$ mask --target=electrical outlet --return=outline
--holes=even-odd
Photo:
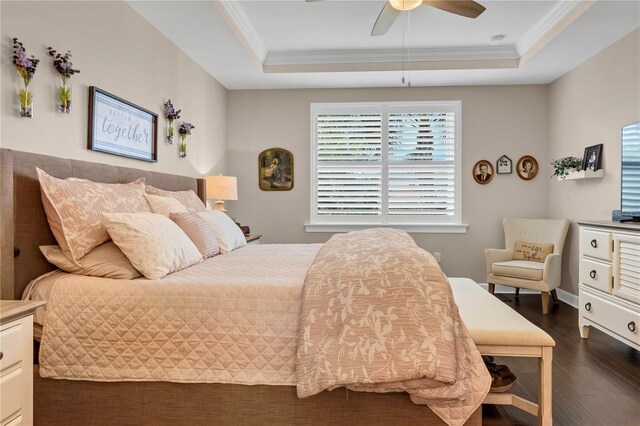
[[[434,252],[433,255],[435,259],[438,263],[441,263],[441,253],[439,252]]]

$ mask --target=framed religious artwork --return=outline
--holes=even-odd
[[[293,155],[290,151],[280,148],[270,148],[263,151],[259,154],[258,164],[259,180],[259,189],[266,191],[283,191],[292,190],[294,183],[294,160]]]
[[[489,183],[493,179],[494,171],[493,165],[490,161],[486,160],[480,160],[474,165],[473,170],[473,175],[474,179],[478,184],[485,185]]]
[[[539,168],[537,160],[533,156],[529,155],[525,155],[518,160],[516,168],[517,173],[520,178],[524,180],[532,180],[538,174]]]

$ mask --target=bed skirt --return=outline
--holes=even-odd
[[[337,424],[362,425],[445,425],[427,406],[413,404],[406,393],[379,394],[347,391],[342,388],[330,392],[325,391],[311,398],[298,399],[295,386],[253,386],[222,384],[186,384],[166,382],[117,382],[113,383],[46,379],[39,377],[37,364],[34,368],[34,419],[35,425],[154,425],[333,425]],[[482,422],[482,409],[480,406],[464,425],[480,426]]]

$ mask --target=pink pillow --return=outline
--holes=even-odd
[[[220,253],[220,251],[215,233],[209,224],[196,213],[171,213],[169,216],[183,231],[192,241],[198,249],[202,255],[206,258],[212,257]]]

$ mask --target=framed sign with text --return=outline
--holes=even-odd
[[[157,114],[145,109],[96,87],[91,85],[89,92],[89,106],[88,149],[120,156],[151,162],[157,162],[157,127],[158,119]]]

